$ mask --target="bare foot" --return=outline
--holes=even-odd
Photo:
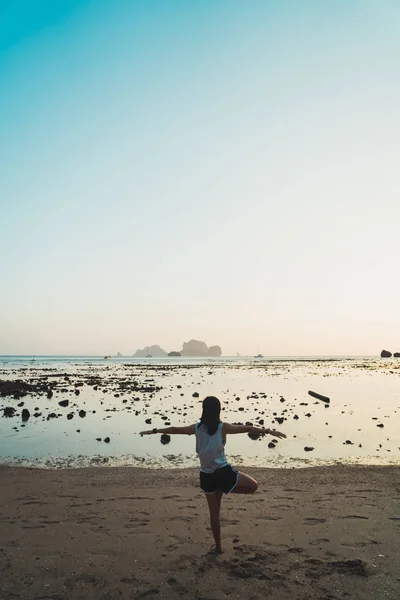
[[[215,554],[219,555],[223,553],[223,551],[221,547],[215,548],[217,547],[211,547],[209,551],[208,550],[208,554]]]

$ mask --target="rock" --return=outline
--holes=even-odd
[[[376,427],[382,428],[385,426],[381,423],[380,423],[376,425],[378,426]]]
[[[17,406],[20,407],[24,406],[24,402],[22,401],[18,403]]]
[[[8,380],[4,381],[0,381],[0,396],[13,396],[19,398],[19,397],[26,396],[28,392],[36,390],[40,386],[33,386],[29,384],[23,382],[19,380],[13,381]]]
[[[69,400],[67,399],[68,400],[63,400],[58,402],[59,406],[63,407],[67,407],[69,404]]]
[[[379,355],[383,358],[390,358],[392,355],[392,353],[386,350],[382,350],[381,355]]]
[[[84,418],[86,415],[86,411],[82,409],[81,409],[78,414],[79,414],[79,417]]]
[[[275,419],[274,419],[277,423],[282,424],[284,421],[285,420],[284,417],[275,417]]]
[[[102,441],[101,438],[96,438],[96,441]]]
[[[163,445],[170,443],[171,437],[169,434],[164,434],[166,433],[162,434],[160,440]]]
[[[346,440],[345,443],[347,445],[353,445],[353,442],[350,440]]]
[[[299,417],[296,413],[293,417],[293,419],[298,420],[299,418]]]
[[[110,437],[106,437],[104,440],[105,443],[110,443]]]
[[[48,417],[47,415],[47,420],[54,419],[52,418],[57,418],[57,414],[53,412],[51,413],[49,413]]]
[[[313,451],[314,449],[314,447],[310,447],[306,446],[305,448],[304,446],[304,450],[307,452]]]
[[[53,392],[50,388],[47,392],[47,398],[51,399],[53,396]]]
[[[199,397],[199,393],[198,392],[194,392],[192,395],[192,397],[198,398]]]
[[[152,422],[152,420],[153,419],[149,418],[145,420],[146,425],[147,424],[151,424]]]
[[[393,355],[393,357],[398,358],[400,357],[400,352],[395,352]]]
[[[255,441],[259,439],[261,435],[262,434],[254,434],[248,433],[248,437],[252,440]]]
[[[275,443],[271,441],[271,442],[268,443],[268,448],[272,448],[271,449],[276,447],[276,444]]]
[[[329,398],[318,393],[312,391],[308,391],[308,394],[311,396],[323,401],[323,402],[328,403],[330,402],[330,398]]]
[[[30,413],[28,409],[24,408],[22,411],[22,421],[24,421],[24,422],[28,420],[30,416]]]
[[[6,417],[13,417],[16,411],[16,409],[12,407],[5,407],[3,410],[3,416]]]
[[[67,419],[70,420],[74,417],[74,413],[71,413],[67,414]]]

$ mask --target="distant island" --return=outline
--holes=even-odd
[[[188,342],[183,343],[183,347],[181,351],[181,356],[213,356],[217,357],[222,355],[222,351],[221,346],[215,345],[208,347],[205,342],[192,339]]]
[[[192,339],[189,341],[183,343],[182,351],[172,351],[168,353],[158,345],[147,346],[143,349],[139,349],[134,353],[133,357],[151,357],[160,358],[169,356],[173,357],[174,356],[210,356],[217,357],[222,355],[222,350],[220,346],[216,345],[208,347],[205,342]]]
[[[169,354],[158,345],[153,345],[151,346],[146,346],[146,347],[142,349],[138,349],[133,356],[136,357],[165,357]]]

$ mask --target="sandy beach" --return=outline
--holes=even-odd
[[[103,468],[50,470],[0,467],[1,519],[0,562],[1,566],[0,599],[5,600],[20,598],[26,600],[89,600],[194,598],[198,599],[253,598],[330,600],[345,598],[364,600],[385,598],[396,600],[400,597],[400,559],[398,548],[400,521],[400,468],[394,467],[331,466],[300,469],[246,469],[259,483],[259,490],[252,496],[233,495],[224,497],[222,507],[222,536],[224,553],[219,557],[211,553],[212,541],[205,498],[198,486],[198,469],[177,469]]]

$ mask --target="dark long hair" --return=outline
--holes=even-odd
[[[220,422],[220,415],[221,407],[219,399],[213,396],[208,396],[203,400],[202,409],[202,415],[200,421],[200,425],[206,426],[208,434],[211,436],[215,434],[218,428]]]

